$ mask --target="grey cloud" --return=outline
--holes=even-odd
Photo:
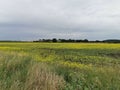
[[[98,39],[115,38],[119,38],[118,34],[116,33],[120,33],[120,25],[119,27],[120,21],[120,7],[119,5],[120,1],[118,0],[67,0],[5,0],[1,0],[0,3],[0,39],[18,39],[31,40],[41,38],[54,38],[52,37],[61,38],[87,38],[93,40]]]

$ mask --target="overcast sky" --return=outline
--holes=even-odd
[[[65,38],[84,39],[86,38],[90,40],[95,40],[100,39],[98,40],[109,39],[120,39],[120,0],[0,0],[0,40],[35,40],[41,38]]]

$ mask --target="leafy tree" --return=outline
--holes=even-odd
[[[57,40],[58,39],[54,38],[53,37],[52,42],[57,42]]]

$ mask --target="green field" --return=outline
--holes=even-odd
[[[113,44],[91,43],[13,43],[2,43],[1,41],[0,46],[0,90],[120,90],[120,44]]]

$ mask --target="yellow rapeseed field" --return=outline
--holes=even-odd
[[[10,43],[2,42],[0,44],[0,62],[1,60],[0,69],[0,86],[1,90],[9,90],[8,88],[12,88],[10,90],[11,90],[16,87],[16,90],[34,90],[35,88],[39,88],[36,90],[40,90],[40,88],[44,88],[47,87],[52,89],[42,89],[45,90],[52,90],[54,87],[54,90],[106,90],[120,90],[120,44],[95,43],[41,43],[25,42],[27,43],[14,42]],[[48,75],[49,79],[45,76],[42,82],[46,80],[45,84],[40,87],[41,83],[40,81],[36,81],[38,80],[30,74],[36,70],[29,71],[31,66],[37,70],[35,75],[37,75],[36,77],[43,77],[38,75],[38,72],[42,75],[42,71],[40,70],[44,70],[43,75],[47,75]],[[54,78],[52,83],[50,82],[51,78]],[[56,82],[55,80],[61,81],[59,82],[61,83]],[[37,68],[43,68],[39,70]],[[29,79],[27,83],[27,78]],[[36,82],[40,82],[36,84],[35,85]],[[15,71],[15,75],[13,74]],[[29,85],[31,86],[29,89]],[[49,83],[47,83],[48,80]],[[15,79],[13,78],[16,77]],[[31,81],[33,80],[34,82]],[[59,83],[57,84],[54,83]]]

